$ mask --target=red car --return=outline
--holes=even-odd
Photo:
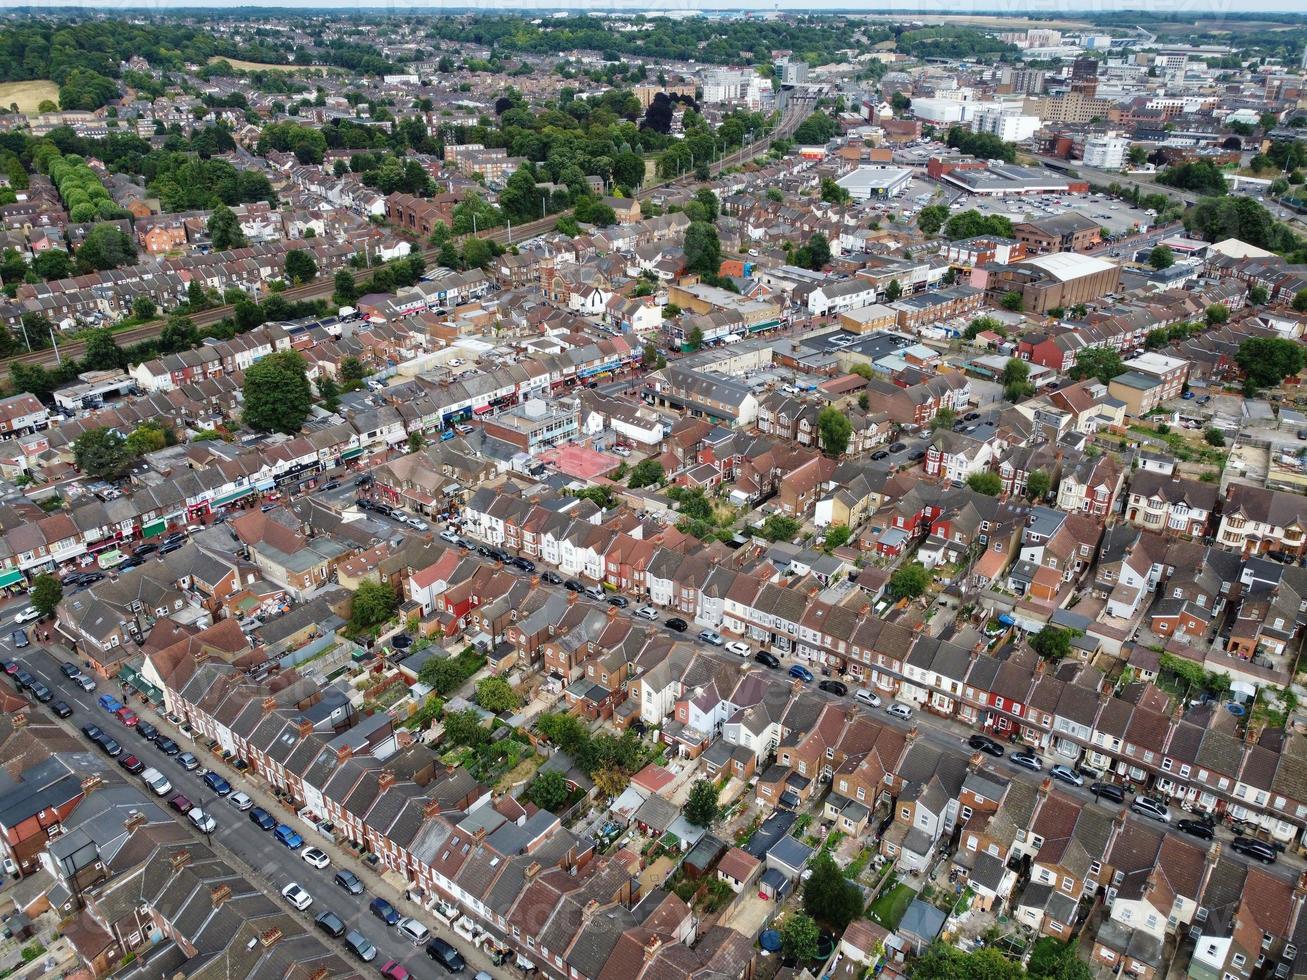
[[[168,805],[177,812],[185,814],[195,807],[188,798],[182,794],[178,794],[170,799]]]
[[[389,960],[380,968],[380,975],[389,980],[411,980],[411,975],[407,969],[396,960]]]
[[[128,772],[134,774],[138,774],[144,770],[145,766],[135,755],[129,755],[119,758],[118,764]]]
[[[129,708],[125,706],[118,709],[115,713],[118,718],[125,726],[132,727],[136,726],[139,720],[138,716]]]

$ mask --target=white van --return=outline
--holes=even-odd
[[[148,768],[141,774],[141,778],[156,796],[163,797],[172,791],[172,786],[166,777],[158,770],[154,768]]]

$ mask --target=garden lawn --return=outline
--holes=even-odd
[[[916,892],[904,883],[896,883],[885,889],[871,905],[868,911],[868,916],[884,928],[893,931],[897,928],[909,905],[916,896]]]

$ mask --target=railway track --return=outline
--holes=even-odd
[[[815,101],[811,96],[794,100],[773,130],[764,137],[723,157],[710,165],[710,172],[715,175],[729,168],[741,165],[768,151],[775,140],[788,137],[806,117]],[[558,219],[571,212],[564,211],[514,227],[502,227],[483,232],[458,236],[459,241],[475,237],[505,245],[524,240],[553,229]],[[7,374],[8,368],[16,364],[48,366],[56,365],[64,358],[80,358],[85,352],[85,343],[78,341],[60,345],[58,349],[40,349],[0,359],[0,372]],[[334,290],[334,272],[332,277],[324,276],[304,284],[287,288],[279,294],[289,300],[309,300],[331,295]],[[166,318],[158,318],[114,333],[114,339],[121,346],[156,338],[162,331]],[[190,319],[198,327],[209,326],[231,316],[234,311],[234,305],[224,304],[191,315]],[[635,195],[637,200],[646,201],[666,186],[695,181],[691,174],[682,177],[663,180],[642,189]],[[438,258],[439,248],[425,248],[420,252],[428,264]],[[360,284],[371,275],[372,269],[354,270],[355,283]]]

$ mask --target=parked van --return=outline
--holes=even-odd
[[[166,777],[158,770],[154,768],[148,768],[141,775],[142,780],[149,786],[156,796],[163,797],[172,791],[172,786]]]

